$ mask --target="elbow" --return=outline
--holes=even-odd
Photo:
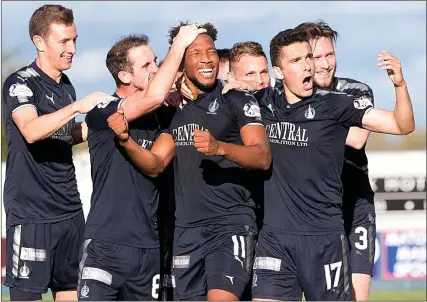
[[[157,163],[159,164],[155,167],[152,168],[154,169],[146,170],[145,169],[144,174],[152,178],[156,178],[163,172],[164,168],[164,167],[163,163]]]
[[[349,143],[349,146],[355,149],[360,150],[365,146],[366,142],[365,140],[354,140],[356,141],[352,141],[350,145]]]
[[[412,126],[406,128],[401,131],[402,136],[403,135],[407,135],[415,131],[415,124],[410,125]]]
[[[260,163],[260,169],[266,171],[264,170],[268,170],[270,168],[272,160],[272,156],[270,150],[269,150],[265,152],[261,158]]]
[[[24,133],[22,134],[25,140],[28,144],[32,144],[37,142],[38,140],[38,138],[32,134],[30,133]]]

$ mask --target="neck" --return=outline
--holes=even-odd
[[[288,87],[284,84],[284,89],[286,100],[289,104],[293,104],[298,102],[302,100],[302,97],[300,97],[296,95],[291,91],[290,91]]]
[[[130,85],[124,85],[117,87],[115,92],[119,97],[124,98],[129,97],[127,96],[131,95],[137,91],[138,91],[138,89]]]
[[[207,91],[204,91],[202,90],[198,87],[188,78],[186,73],[184,73],[185,83],[189,90],[191,91],[194,98],[193,100],[195,100],[197,99],[199,95],[203,94]]]
[[[62,71],[58,71],[58,70],[52,67],[48,60],[44,60],[42,57],[38,56],[37,55],[36,61],[36,65],[46,74],[58,83],[60,82],[62,75]]]

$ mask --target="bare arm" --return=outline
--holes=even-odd
[[[88,129],[86,122],[76,122],[72,130],[73,144],[74,145],[82,143],[87,141]]]
[[[351,147],[355,149],[362,149],[363,147],[366,143],[370,133],[370,131],[361,128],[355,127],[351,127],[349,130],[346,140],[346,145]]]
[[[194,25],[190,25],[181,27],[180,31],[175,39],[167,56],[146,90],[147,91],[139,91],[126,98],[122,105],[125,114],[128,121],[131,121],[144,114],[157,108],[162,105],[168,94],[175,80],[177,72],[179,68],[186,49],[195,39],[197,35],[207,31],[202,28],[198,28]]]
[[[82,114],[86,113],[92,109],[97,105],[109,99],[114,99],[113,97],[107,94],[96,92],[57,111],[52,113],[39,116],[34,106],[25,106],[21,107],[12,113],[12,118],[21,133],[29,144],[48,138],[62,127],[69,121],[75,118],[78,114]]]
[[[396,96],[396,103],[394,111],[390,111],[374,108],[368,111],[364,116],[362,122],[363,127],[366,129],[377,132],[401,135],[409,134],[415,130],[415,123],[411,99],[409,95],[408,89],[402,73],[401,64],[399,60],[388,53],[383,51],[380,55],[378,59],[381,62],[377,65],[382,69],[387,70],[389,77],[394,84]]]
[[[175,144],[173,139],[170,134],[162,134],[157,138],[152,147],[150,151],[138,145],[131,137],[126,141],[120,141],[120,144],[124,149],[131,159],[134,165],[141,169],[145,175],[152,177],[157,177],[168,165],[171,161],[175,155]]]
[[[217,155],[222,156],[248,169],[256,169],[265,170],[269,169],[271,162],[271,153],[267,135],[263,126],[259,125],[247,125],[241,128],[240,133],[243,142],[243,146],[217,141],[212,136],[208,131],[195,130],[194,135],[194,143],[198,151],[207,155]]]

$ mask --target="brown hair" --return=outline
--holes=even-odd
[[[272,66],[280,67],[281,52],[282,48],[296,43],[308,42],[309,40],[308,36],[306,32],[302,30],[291,29],[287,29],[278,33],[270,42],[270,57]]]
[[[306,32],[308,36],[309,39],[315,39],[320,37],[324,37],[329,39],[334,45],[338,37],[338,32],[334,31],[327,23],[321,20],[318,20],[314,22],[308,22],[302,23],[295,28],[295,30],[302,30]]]
[[[130,35],[121,39],[113,45],[107,55],[106,60],[106,65],[108,69],[113,77],[118,87],[121,83],[118,75],[120,71],[127,71],[133,74],[133,62],[131,62],[128,56],[129,52],[132,48],[138,47],[144,45],[148,45],[149,39],[146,35]]]
[[[257,57],[263,57],[267,58],[262,48],[261,44],[251,41],[246,41],[248,42],[244,42],[236,43],[234,44],[231,50],[230,57],[230,68],[232,67],[233,63],[239,62],[239,61],[243,55],[247,55]]]
[[[209,23],[204,23],[206,24],[200,25],[200,28],[202,28],[206,29],[206,32],[203,34],[206,34],[210,36],[214,42],[216,41],[217,37],[217,30],[213,24]],[[169,30],[169,39],[168,41],[171,46],[173,42],[173,40],[178,34],[181,27],[187,25],[192,24],[188,22],[190,21],[184,22],[180,21],[180,25],[173,27]]]
[[[72,10],[64,7],[60,5],[44,5],[36,10],[32,15],[29,24],[29,33],[31,40],[36,35],[40,36],[44,39],[48,37],[51,24],[62,24],[68,26],[72,25],[74,23],[74,19]]]

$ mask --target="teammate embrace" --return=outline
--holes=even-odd
[[[7,223],[7,271],[5,285],[10,287],[11,300],[39,300],[49,287],[57,300],[170,300],[165,294],[168,286],[174,286],[174,300],[237,300],[241,299],[266,300],[301,300],[303,293],[307,300],[368,300],[375,245],[375,214],[364,147],[370,131],[403,135],[415,130],[412,106],[399,61],[386,51],[379,55],[379,68],[386,70],[397,92],[394,112],[374,108],[373,93],[367,85],[351,79],[335,77],[336,63],[334,44],[338,34],[323,22],[305,23],[277,34],[270,42],[270,57],[277,82],[271,88],[266,56],[260,44],[251,42],[236,43],[221,64],[230,61],[220,79],[228,78],[228,85],[218,79],[220,62],[215,45],[217,30],[212,24],[181,24],[170,30],[170,49],[160,68],[146,35],[130,35],[116,42],[106,56],[106,64],[116,83],[115,94],[94,93],[78,101],[72,84],[63,72],[71,67],[77,36],[72,11],[58,5],[45,5],[34,12],[30,22],[30,36],[37,50],[36,61],[7,77],[3,89],[3,103],[8,152],[4,197]],[[88,139],[93,187],[90,211],[85,225],[72,159],[72,145]],[[73,119],[80,113],[88,113],[85,122],[79,124]]]

